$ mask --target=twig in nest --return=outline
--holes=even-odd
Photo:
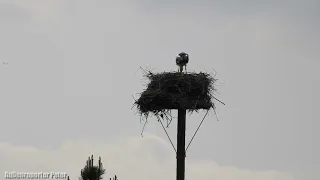
[[[213,96],[212,95],[213,98],[222,104],[225,105],[225,103],[221,101]]]
[[[171,111],[170,109],[170,113],[166,113],[165,116],[167,120],[167,128],[168,128],[172,121],[172,118]],[[171,119],[168,119],[170,118],[166,115],[170,115]]]

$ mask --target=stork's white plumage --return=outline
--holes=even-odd
[[[183,70],[183,66],[185,66],[185,72],[186,70],[186,66],[189,61],[189,55],[187,53],[183,52],[181,54],[180,52],[176,58],[176,63],[179,67],[179,71],[181,74]]]

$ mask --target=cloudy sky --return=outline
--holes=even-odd
[[[0,119],[1,123],[0,138],[0,174],[6,171],[29,172],[67,172],[73,180],[77,179],[89,155],[101,156],[106,170],[105,180],[116,173],[120,180],[175,179],[175,154],[161,126],[154,117],[149,119],[144,136],[140,135],[142,127],[139,115],[131,108],[134,101],[132,96],[138,98],[146,82],[142,77],[140,66],[151,69],[155,72],[177,70],[174,58],[177,53],[184,51],[190,54],[189,71],[217,73],[219,93],[217,97],[225,102],[226,106],[217,104],[218,122],[211,112],[187,152],[186,179],[221,180],[320,180],[320,150],[319,115],[320,85],[320,52],[320,0],[271,0],[267,1],[203,0],[165,0],[161,1],[149,0],[96,1],[74,0],[0,0]],[[187,143],[189,141],[205,113],[201,112],[187,116]],[[175,144],[176,122],[167,129]]]

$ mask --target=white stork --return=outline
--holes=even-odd
[[[183,52],[182,52],[178,54],[176,58],[176,65],[179,66],[179,71],[181,74],[183,70],[183,66],[185,66],[185,72],[186,70],[186,66],[189,61],[189,55],[187,53]]]

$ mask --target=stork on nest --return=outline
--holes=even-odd
[[[186,66],[189,61],[189,55],[187,53],[183,52],[182,52],[178,54],[176,58],[176,65],[179,66],[179,72],[182,73],[183,69],[183,65],[185,68],[185,72],[186,70]]]

